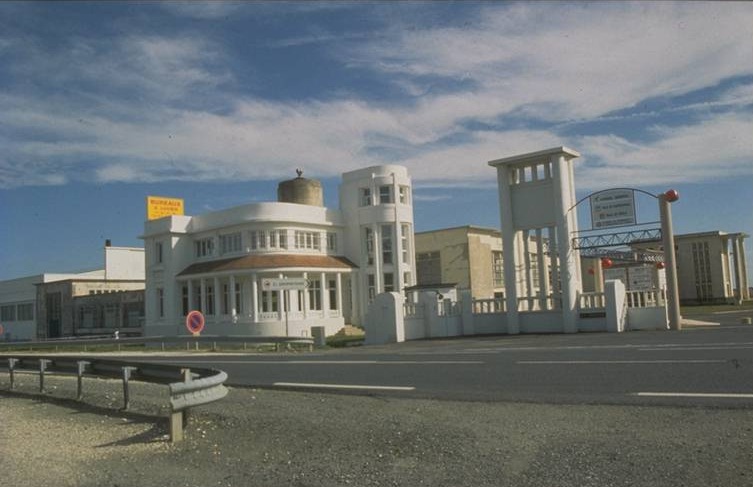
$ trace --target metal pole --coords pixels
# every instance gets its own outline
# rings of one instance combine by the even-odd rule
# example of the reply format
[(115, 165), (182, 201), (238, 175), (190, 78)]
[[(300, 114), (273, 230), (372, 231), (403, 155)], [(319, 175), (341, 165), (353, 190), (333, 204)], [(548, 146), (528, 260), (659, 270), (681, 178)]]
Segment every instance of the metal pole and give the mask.
[(44, 359), (40, 359), (39, 362), (40, 373), (39, 382), (39, 392), (42, 393), (44, 392), (44, 383), (45, 371), (49, 362), (49, 360)]
[(664, 250), (668, 305), (668, 313), (670, 330), (682, 330), (679, 299), (675, 245), (670, 204), (678, 198), (677, 191), (671, 190), (658, 195), (660, 213), (662, 237), (662, 243)]
[(8, 358), (8, 364), (10, 380), (10, 390), (13, 390), (15, 382), (15, 367), (18, 360), (19, 359), (12, 358)]

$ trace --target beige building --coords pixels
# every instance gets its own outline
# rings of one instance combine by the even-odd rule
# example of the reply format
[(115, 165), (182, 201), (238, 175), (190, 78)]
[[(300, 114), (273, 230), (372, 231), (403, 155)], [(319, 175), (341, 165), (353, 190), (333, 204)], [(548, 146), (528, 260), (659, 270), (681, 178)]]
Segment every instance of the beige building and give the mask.
[[(473, 299), (502, 298), (505, 290), (501, 231), (472, 225), (415, 233), (417, 281), (418, 286), (445, 284), (456, 284), (459, 289), (470, 289)], [(743, 241), (748, 234), (713, 231), (675, 236), (677, 249), (678, 283), (681, 303), (685, 305), (706, 303), (711, 304), (733, 303), (750, 299), (749, 286)], [(664, 286), (663, 273), (652, 263), (623, 263), (616, 260), (612, 269), (603, 269), (598, 258), (581, 258), (583, 292), (603, 291), (603, 281), (607, 279), (621, 279), (628, 289), (647, 289)], [(531, 240), (528, 247), (528, 260), (522, 255), (520, 261), (530, 262), (532, 269), (530, 280), (533, 292), (538, 292), (540, 275), (536, 267), (539, 260), (535, 242)], [(633, 243), (634, 249), (661, 251), (660, 242)], [(528, 283), (519, 282), (517, 286), (524, 288)], [(546, 269), (544, 275), (551, 277), (550, 269)]]
[[(687, 305), (698, 304), (711, 304), (734, 303), (750, 299), (750, 295), (743, 239), (750, 237), (743, 233), (729, 233), (718, 231), (705, 232), (679, 235), (675, 236), (677, 256), (677, 271), (680, 302)], [(634, 243), (633, 248), (661, 250), (660, 241)]]
[(502, 259), (502, 242), (500, 232), (493, 229), (474, 226), (459, 227), (415, 233), (417, 285), (430, 285), (444, 283), (452, 283), (457, 285), (459, 289), (469, 289), (473, 297), (478, 299), (500, 297), (504, 291), (504, 277)]

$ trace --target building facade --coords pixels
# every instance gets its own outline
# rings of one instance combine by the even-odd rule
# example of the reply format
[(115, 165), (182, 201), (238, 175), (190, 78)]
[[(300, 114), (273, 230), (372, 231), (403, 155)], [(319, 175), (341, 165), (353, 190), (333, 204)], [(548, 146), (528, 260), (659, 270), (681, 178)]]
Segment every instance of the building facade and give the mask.
[[(105, 330), (90, 330), (79, 327), (78, 318), (74, 303), (78, 297), (91, 296), (91, 301), (97, 301), (101, 296), (128, 291), (144, 294), (144, 250), (140, 248), (122, 247), (113, 247), (108, 241), (104, 248), (104, 268), (78, 273), (47, 273), (8, 280), (0, 282), (0, 322), (3, 326), (4, 332), (0, 339), (11, 340), (29, 340), (54, 338), (114, 332), (115, 328), (109, 327)], [(134, 326), (130, 328), (133, 335), (138, 333)], [(143, 303), (139, 312), (143, 320)], [(105, 300), (119, 299), (109, 297)]]
[[(344, 173), (340, 189), (340, 209), (324, 208), (321, 186), (317, 181), (300, 177), (280, 183), (277, 202), (254, 203), (196, 216), (170, 216), (146, 222), (144, 236), (146, 255), (146, 334), (151, 335), (185, 334), (184, 318), (192, 309), (204, 313), (207, 334), (250, 336), (310, 336), (312, 326), (323, 326), (327, 334), (334, 334), (347, 323), (359, 325), (369, 304), (378, 293), (402, 289), (406, 282), (412, 285), (415, 274), (412, 254), (413, 226), (410, 178), (405, 167), (385, 165)], [(280, 282), (286, 278), (306, 282), (305, 288), (280, 288)]]
[(474, 300), (504, 296), (504, 277), (501, 234), (499, 230), (474, 226), (463, 226), (415, 233), (417, 281), (418, 285), (430, 285), (442, 283), (454, 283), (461, 289), (469, 289)]
[[(750, 294), (744, 245), (744, 239), (750, 237), (743, 233), (728, 233), (720, 231), (712, 231), (687, 234), (675, 235), (677, 263), (678, 286), (681, 305), (708, 304), (731, 304), (750, 299)], [(661, 242), (642, 242), (633, 244), (633, 248), (656, 250), (661, 250)]]

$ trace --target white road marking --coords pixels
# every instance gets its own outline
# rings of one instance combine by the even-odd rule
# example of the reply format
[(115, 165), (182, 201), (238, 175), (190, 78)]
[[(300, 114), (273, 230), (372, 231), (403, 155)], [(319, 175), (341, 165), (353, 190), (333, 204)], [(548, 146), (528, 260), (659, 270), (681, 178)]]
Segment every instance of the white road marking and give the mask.
[(665, 348), (643, 348), (638, 350), (643, 352), (650, 351), (660, 351), (664, 352), (669, 351), (693, 351), (716, 350), (732, 350), (753, 349), (753, 346), (735, 346), (713, 347), (708, 347), (700, 345), (698, 346), (689, 347)]
[(299, 383), (277, 382), (272, 385), (279, 387), (285, 387), (329, 389), (363, 390), (374, 390), (397, 391), (411, 391), (415, 390), (415, 387), (409, 386), (385, 386), (363, 385), (328, 384), (308, 383)]
[(189, 361), (179, 361), (183, 364), (271, 364), (312, 365), (483, 365), (484, 361), (408, 361), (404, 360), (400, 361), (380, 360), (265, 360), (211, 361), (202, 361), (193, 360)]
[(726, 363), (726, 360), (569, 360), (571, 361), (563, 360), (552, 360), (546, 361), (542, 360), (540, 361), (517, 361), (516, 364), (529, 365), (554, 365), (552, 364), (563, 365), (602, 364), (634, 364), (638, 365), (653, 364), (701, 364)]
[(634, 395), (644, 397), (680, 397), (703, 398), (736, 398), (749, 399), (753, 398), (753, 394), (741, 393), (684, 393), (662, 392), (640, 392), (631, 394)]

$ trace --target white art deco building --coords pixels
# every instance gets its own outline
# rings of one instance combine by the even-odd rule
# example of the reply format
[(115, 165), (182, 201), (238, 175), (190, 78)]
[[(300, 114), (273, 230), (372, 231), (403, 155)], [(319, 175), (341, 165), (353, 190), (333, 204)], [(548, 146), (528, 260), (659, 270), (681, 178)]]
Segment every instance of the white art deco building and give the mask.
[[(320, 182), (300, 177), (279, 184), (277, 202), (254, 203), (196, 216), (169, 216), (145, 222), (146, 282), (146, 336), (186, 334), (185, 317), (190, 310), (201, 310), (206, 319), (204, 334), (231, 335), (310, 336), (312, 326), (324, 326), (327, 335), (334, 334), (346, 324), (361, 324), (370, 303), (378, 293), (401, 290), (415, 283), (415, 274), (411, 180), (404, 166), (384, 165), (343, 173), (340, 189), (340, 209), (324, 208)], [(307, 289), (285, 291), (270, 288), (269, 279), (306, 279)]]

